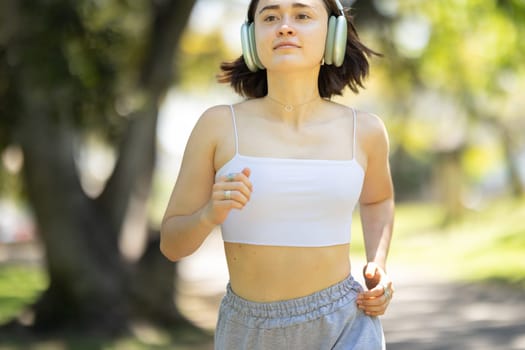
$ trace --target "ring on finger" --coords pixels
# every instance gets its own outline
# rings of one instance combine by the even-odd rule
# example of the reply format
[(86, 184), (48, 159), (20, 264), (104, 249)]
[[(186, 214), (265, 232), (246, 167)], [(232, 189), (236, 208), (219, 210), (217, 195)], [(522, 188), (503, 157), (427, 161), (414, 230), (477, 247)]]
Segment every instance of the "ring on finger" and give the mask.
[(234, 173), (231, 173), (227, 175), (227, 181), (230, 182), (234, 181), (235, 175)]
[(231, 192), (230, 190), (226, 190), (225, 192), (224, 190), (224, 196), (226, 200), (230, 200), (231, 198)]
[(382, 287), (383, 287), (384, 295), (386, 299), (390, 300), (392, 296), (392, 292), (387, 286), (383, 284)]

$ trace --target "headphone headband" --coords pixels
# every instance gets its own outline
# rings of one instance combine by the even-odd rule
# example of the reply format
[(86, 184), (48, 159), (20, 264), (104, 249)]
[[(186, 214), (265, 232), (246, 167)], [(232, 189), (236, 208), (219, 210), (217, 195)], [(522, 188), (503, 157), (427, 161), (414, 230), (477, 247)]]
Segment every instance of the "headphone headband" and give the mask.
[[(334, 0), (338, 9), (340, 13), (340, 15), (344, 16), (344, 7), (341, 2), (340, 0)], [(252, 22), (250, 22), (248, 14), (247, 15), (245, 22), (246, 23), (248, 24)], [(356, 0), (352, 1), (350, 2), (352, 3)]]
[(344, 17), (344, 8), (341, 2), (339, 1), (341, 0), (335, 0), (337, 6), (342, 16), (343, 15)]

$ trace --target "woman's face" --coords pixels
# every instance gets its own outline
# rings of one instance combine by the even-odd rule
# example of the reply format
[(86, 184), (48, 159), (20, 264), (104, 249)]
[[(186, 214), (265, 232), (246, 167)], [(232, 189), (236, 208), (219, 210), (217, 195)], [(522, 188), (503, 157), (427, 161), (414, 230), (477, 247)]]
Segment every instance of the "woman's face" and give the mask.
[(260, 0), (257, 6), (254, 18), (257, 53), (264, 66), (269, 70), (285, 70), (301, 68), (311, 68), (319, 65), (324, 55), (328, 16), (323, 0)]

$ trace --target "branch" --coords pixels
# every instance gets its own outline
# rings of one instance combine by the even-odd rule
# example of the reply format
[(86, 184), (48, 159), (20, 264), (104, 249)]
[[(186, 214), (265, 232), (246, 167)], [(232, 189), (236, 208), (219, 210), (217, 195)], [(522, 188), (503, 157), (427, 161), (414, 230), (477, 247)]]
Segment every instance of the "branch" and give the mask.
[(195, 0), (182, 1), (170, 0), (171, 1), (154, 2), (154, 17), (148, 42), (152, 44), (145, 54), (137, 89), (145, 95), (145, 103), (140, 109), (131, 115), (119, 148), (119, 156), (115, 169), (98, 201), (102, 208), (109, 216), (115, 230), (119, 232), (128, 209), (128, 203), (133, 195), (145, 201), (149, 194), (155, 161), (156, 147), (156, 127), (158, 110), (161, 98), (172, 83), (172, 75), (175, 50), (179, 42)]
[(142, 71), (140, 85), (146, 89), (151, 89), (157, 94), (162, 94), (171, 85), (172, 81), (173, 66), (175, 49), (179, 46), (179, 43), (196, 0), (190, 0), (182, 1), (172, 0), (170, 1), (158, 1), (154, 2), (155, 10), (155, 15), (152, 27), (151, 39), (148, 41), (152, 44), (146, 55)]

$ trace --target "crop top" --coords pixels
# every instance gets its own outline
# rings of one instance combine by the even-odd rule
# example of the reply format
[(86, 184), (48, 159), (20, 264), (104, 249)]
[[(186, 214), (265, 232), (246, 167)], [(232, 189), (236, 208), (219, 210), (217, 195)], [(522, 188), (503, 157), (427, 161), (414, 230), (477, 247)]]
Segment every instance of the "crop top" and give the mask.
[(221, 226), (223, 240), (226, 242), (273, 246), (308, 247), (321, 247), (350, 243), (351, 236), (352, 213), (361, 193), (364, 179), (364, 170), (355, 159), (357, 114), (352, 108), (354, 121), (352, 160), (328, 160), (260, 157), (241, 155), (238, 150), (238, 137), (233, 106), (231, 107), (235, 138), (235, 155), (217, 171), (216, 177), (239, 172), (246, 167), (251, 169), (250, 181), (253, 185), (253, 192), (249, 201), (242, 210), (232, 210)]

